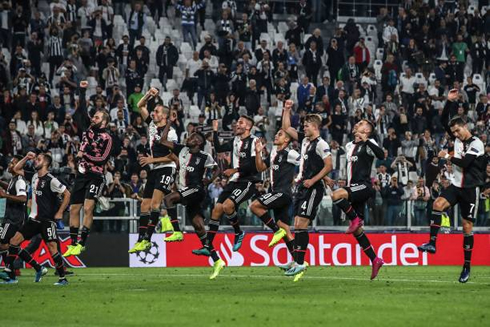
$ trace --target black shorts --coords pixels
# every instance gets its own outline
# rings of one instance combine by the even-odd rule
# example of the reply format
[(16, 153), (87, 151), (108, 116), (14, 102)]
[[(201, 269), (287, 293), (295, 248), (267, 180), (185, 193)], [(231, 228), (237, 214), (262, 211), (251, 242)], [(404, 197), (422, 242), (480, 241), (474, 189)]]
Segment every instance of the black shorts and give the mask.
[(462, 218), (474, 223), (476, 221), (475, 217), (478, 212), (479, 199), (480, 193), (480, 187), (466, 188), (460, 188), (455, 186), (451, 184), (449, 187), (443, 190), (440, 196), (441, 197), (447, 200), (450, 204), (452, 206), (459, 204)]
[(349, 197), (349, 201), (352, 205), (353, 208), (361, 219), (364, 219), (364, 209), (367, 202), (370, 198), (375, 196), (375, 192), (372, 187), (371, 183), (362, 183), (358, 184), (352, 184), (349, 186), (344, 188), (348, 193)]
[(279, 192), (272, 192), (261, 195), (257, 200), (268, 209), (272, 209), (274, 214), (275, 221), (281, 221), (289, 226), (291, 223), (291, 218), (289, 213), (289, 209), (292, 202), (292, 198), (291, 198), (290, 194), (283, 193)]
[(71, 204), (83, 204), (86, 199), (93, 200), (97, 200), (101, 195), (105, 185), (105, 181), (104, 177), (100, 176), (92, 175), (78, 174), (75, 180), (74, 185), (72, 189), (71, 196)]
[(324, 187), (322, 183), (318, 183), (313, 186), (309, 188), (305, 188), (304, 186), (300, 185), (297, 189), (295, 194), (293, 203), (294, 207), (294, 215), (299, 217), (306, 218), (313, 220), (315, 219), (318, 207), (322, 200), (324, 195)]
[(20, 229), (19, 232), (23, 235), (24, 239), (28, 240), (38, 234), (41, 234), (42, 238), (45, 242), (53, 242), (58, 240), (57, 235), (56, 225), (54, 221), (45, 220), (37, 221), (39, 220), (28, 219), (25, 223)]
[(152, 199), (154, 190), (156, 189), (162, 192), (167, 195), (172, 192), (172, 186), (174, 182), (175, 174), (175, 168), (171, 167), (165, 167), (156, 169), (150, 171), (145, 188), (143, 194), (143, 199)]
[(0, 226), (0, 244), (9, 244), (11, 238), (15, 235), (18, 230), (19, 232), (19, 226), (8, 222), (7, 222)]
[(180, 195), (181, 204), (185, 206), (187, 218), (191, 220), (197, 215), (199, 215), (204, 218), (203, 204), (205, 197), (205, 192), (202, 188), (198, 187), (186, 187), (177, 191)]
[(235, 205), (236, 208), (242, 203), (257, 195), (257, 190), (254, 182), (231, 182), (228, 183), (219, 197), (217, 203), (224, 203), (228, 199), (232, 201)]

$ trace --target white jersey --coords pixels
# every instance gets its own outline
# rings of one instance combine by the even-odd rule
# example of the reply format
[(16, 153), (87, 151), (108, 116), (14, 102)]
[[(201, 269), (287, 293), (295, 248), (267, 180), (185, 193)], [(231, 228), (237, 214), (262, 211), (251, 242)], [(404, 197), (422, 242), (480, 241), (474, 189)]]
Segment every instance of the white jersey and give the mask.
[[(165, 127), (158, 127), (152, 120), (149, 124), (148, 130), (149, 132), (149, 143), (152, 156), (156, 158), (164, 157), (170, 154), (170, 149), (160, 143), (161, 135)], [(161, 163), (153, 164), (152, 169), (157, 169), (167, 167), (176, 168), (176, 163), (172, 161), (168, 163)], [(169, 131), (167, 136), (167, 140), (171, 142), (177, 142), (178, 138), (177, 134), (174, 128), (172, 126)]]
[(453, 168), (453, 174), (451, 180), (452, 184), (457, 187), (462, 188), (475, 187), (483, 185), (485, 180), (484, 172), (485, 172), (486, 163), (484, 145), (482, 141), (474, 136), (464, 142), (458, 139), (455, 139), (454, 148), (454, 158), (463, 159), (467, 155), (472, 155), (477, 157), (470, 166), (466, 168), (463, 168), (454, 163), (452, 164)]

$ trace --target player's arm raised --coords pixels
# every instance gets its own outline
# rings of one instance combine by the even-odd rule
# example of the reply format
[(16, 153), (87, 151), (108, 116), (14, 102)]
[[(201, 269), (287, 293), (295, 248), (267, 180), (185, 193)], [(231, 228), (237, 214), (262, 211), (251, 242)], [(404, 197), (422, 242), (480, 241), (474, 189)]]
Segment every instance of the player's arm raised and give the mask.
[(268, 168), (262, 157), (262, 153), (264, 146), (261, 141), (257, 141), (255, 149), (256, 154), (255, 157), (255, 162), (256, 168), (258, 172), (262, 172), (266, 170)]
[(448, 94), (446, 103), (443, 109), (443, 111), (441, 117), (441, 122), (447, 132), (452, 139), (453, 137), (452, 132), (449, 126), (450, 114), (451, 111), (457, 111), (452, 109), (453, 108), (458, 106), (457, 101), (456, 103), (457, 98), (458, 100), (459, 94), (457, 89), (451, 89)]
[(15, 173), (18, 175), (24, 176), (24, 169), (23, 169), (27, 161), (30, 160), (34, 159), (36, 156), (37, 155), (33, 152), (28, 152), (25, 157), (18, 162), (13, 168), (14, 173)]
[(230, 141), (223, 144), (220, 143), (219, 138), (218, 132), (219, 122), (218, 120), (213, 120), (212, 124), (213, 126), (213, 141), (215, 149), (217, 153), (228, 152), (232, 151), (233, 147), (233, 140)]
[(294, 103), (292, 100), (287, 100), (284, 107), (283, 111), (282, 122), (282, 129), (295, 140), (298, 140), (298, 133), (295, 129), (291, 127), (291, 114)]
[(147, 102), (153, 97), (154, 97), (158, 95), (158, 90), (154, 88), (150, 88), (150, 89), (140, 100), (137, 105), (137, 106), (144, 121), (146, 121), (150, 114), (149, 113), (147, 107)]

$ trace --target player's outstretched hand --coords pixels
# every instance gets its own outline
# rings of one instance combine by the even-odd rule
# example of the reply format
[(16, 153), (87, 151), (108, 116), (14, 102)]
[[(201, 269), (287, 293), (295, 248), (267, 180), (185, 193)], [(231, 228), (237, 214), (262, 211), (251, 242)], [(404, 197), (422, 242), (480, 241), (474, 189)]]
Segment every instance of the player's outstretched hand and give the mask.
[(284, 109), (288, 111), (292, 110), (294, 104), (293, 100), (287, 100), (285, 103)]
[(451, 89), (448, 94), (447, 99), (450, 101), (455, 101), (459, 98), (459, 94), (458, 89)]

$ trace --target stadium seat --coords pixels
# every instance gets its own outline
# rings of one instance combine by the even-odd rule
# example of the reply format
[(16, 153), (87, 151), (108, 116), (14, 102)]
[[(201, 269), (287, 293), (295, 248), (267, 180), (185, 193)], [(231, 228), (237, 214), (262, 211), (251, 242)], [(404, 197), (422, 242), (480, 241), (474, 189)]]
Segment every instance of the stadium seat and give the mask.
[(160, 90), (163, 89), (163, 85), (162, 84), (158, 78), (153, 78), (155, 79), (152, 79), (150, 83), (150, 87), (154, 87)]
[(189, 115), (190, 119), (192, 122), (197, 123), (199, 119), (199, 115), (201, 114), (201, 111), (197, 105), (191, 105), (189, 111)]
[(373, 65), (375, 72), (375, 76), (379, 83), (381, 81), (382, 77), (381, 71), (383, 64), (384, 63), (380, 60), (378, 59), (376, 60), (375, 60)]
[(483, 93), (486, 89), (484, 80), (480, 74), (474, 74), (473, 77), (473, 83), (477, 85)]
[(368, 36), (365, 41), (365, 44), (370, 54), (370, 61), (369, 66), (372, 66), (373, 62), (374, 64), (375, 56), (372, 54), (375, 54), (376, 50), (376, 47), (372, 37)]
[(376, 51), (376, 59), (383, 60), (384, 54), (384, 49), (382, 48), (378, 48)]
[(311, 34), (305, 34), (303, 39), (303, 43), (307, 43), (305, 42), (313, 35)]
[(378, 35), (377, 28), (373, 25), (371, 24), (367, 26), (367, 35), (377, 39)]
[(474, 15), (476, 7), (477, 6), (471, 5), (468, 7), (468, 14)]
[(278, 30), (280, 33), (284, 33), (285, 34), (288, 30), (289, 29), (286, 22), (279, 22), (278, 26)]
[(487, 6), (482, 6), (480, 13), (480, 14), (482, 17), (485, 16), (485, 15), (487, 11)]
[(436, 77), (435, 73), (430, 73), (429, 78), (429, 84), (432, 85), (435, 83)]
[(420, 85), (420, 84), (424, 84), (427, 88), (428, 84), (427, 81), (423, 74), (421, 73), (416, 73), (415, 76), (416, 79), (416, 83)]

